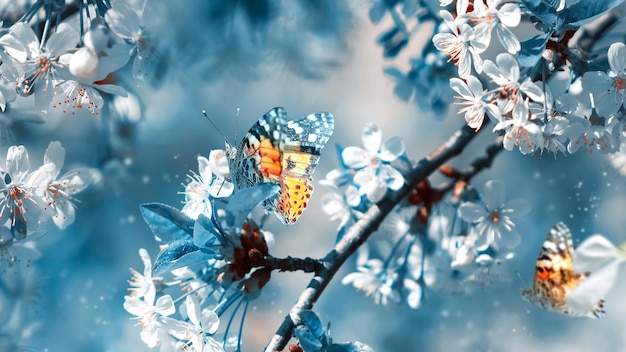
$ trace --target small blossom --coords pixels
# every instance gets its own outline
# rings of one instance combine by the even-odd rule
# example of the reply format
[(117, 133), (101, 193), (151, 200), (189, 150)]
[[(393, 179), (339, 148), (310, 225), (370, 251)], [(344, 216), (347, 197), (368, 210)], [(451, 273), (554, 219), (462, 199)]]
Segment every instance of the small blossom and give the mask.
[[(192, 218), (197, 219), (200, 214), (210, 218), (212, 215), (211, 198), (227, 197), (231, 195), (234, 188), (233, 184), (225, 179), (225, 171), (227, 171), (227, 160), (223, 150), (212, 150), (208, 159), (202, 156), (197, 156), (199, 174), (193, 173), (187, 176), (192, 180), (185, 186), (185, 203), (185, 205), (181, 211)], [(219, 177), (213, 178), (214, 173)]]
[(131, 46), (131, 55), (135, 55), (132, 67), (132, 76), (141, 80), (145, 79), (147, 75), (154, 74), (156, 64), (158, 59), (153, 37), (146, 33), (145, 27), (143, 24), (143, 8), (139, 16), (127, 3), (119, 2), (114, 7), (106, 12), (105, 19), (112, 32), (124, 40), (127, 44)]
[(6, 163), (6, 168), (0, 168), (0, 189), (3, 193), (3, 197), (0, 200), (0, 217), (6, 216), (8, 211), (11, 232), (16, 239), (22, 239), (26, 237), (27, 233), (27, 222), (26, 214), (29, 210), (33, 215), (31, 218), (38, 220), (33, 212), (36, 210), (46, 210), (42, 207), (46, 202), (34, 191), (41, 187), (45, 187), (51, 180), (49, 172), (41, 171), (51, 167), (45, 165), (31, 174), (28, 152), (24, 146), (11, 146), (7, 152)]
[(464, 100), (458, 104), (466, 106), (458, 111), (464, 114), (468, 126), (477, 130), (482, 126), (485, 115), (486, 114), (496, 123), (502, 120), (502, 116), (498, 107), (492, 103), (490, 98), (483, 89), (482, 83), (475, 76), (469, 75), (464, 81), (458, 78), (450, 78), (450, 87), (460, 95), (459, 99)]
[(479, 40), (490, 44), (491, 33), (494, 28), (500, 42), (510, 54), (514, 54), (521, 50), (521, 45), (518, 39), (509, 29), (515, 27), (520, 23), (521, 17), (521, 11), (518, 5), (513, 2), (502, 3), (508, 0), (487, 0), (486, 5), (483, 0), (477, 0), (473, 2), (473, 10), (469, 15), (476, 24), (475, 30), (478, 37), (484, 37)]
[(526, 201), (519, 199), (514, 199), (505, 203), (505, 185), (500, 181), (488, 181), (485, 186), (485, 189), (482, 195), (483, 203), (463, 202), (459, 208), (458, 213), (461, 218), (473, 224), (475, 230), (478, 235), (475, 243), (476, 249), (483, 250), (492, 245), (496, 244), (496, 240), (505, 247), (512, 248), (518, 245), (520, 241), (520, 236), (514, 228), (515, 226), (513, 219), (519, 218), (525, 215), (531, 210)]
[(135, 296), (139, 298), (147, 297), (148, 300), (152, 300), (156, 293), (155, 281), (161, 281), (161, 277), (152, 277), (152, 266), (151, 259), (148, 253), (144, 248), (139, 249), (139, 254), (144, 265), (144, 270), (142, 275), (134, 269), (132, 267), (130, 270), (133, 276), (131, 281), (129, 281), (131, 288), (131, 296)]
[(400, 295), (394, 288), (397, 277), (396, 273), (387, 271), (383, 266), (383, 262), (378, 259), (370, 259), (362, 265), (357, 266), (358, 272), (351, 273), (345, 276), (342, 280), (342, 284), (352, 284), (355, 288), (364, 292), (366, 296), (373, 296), (375, 304), (381, 303), (385, 305), (392, 303), (396, 304), (400, 302)]
[(465, 78), (471, 74), (471, 70), (472, 60), (477, 73), (482, 72), (482, 60), (479, 55), (487, 49), (487, 43), (483, 42), (477, 38), (472, 27), (465, 23), (460, 23), (458, 26), (449, 11), (441, 10), (440, 15), (452, 33), (438, 33), (433, 38), (433, 42), (436, 48), (440, 50), (449, 57), (449, 61), (454, 61), (456, 66), (458, 66), (459, 74), (460, 78)]
[(541, 129), (537, 124), (530, 120), (531, 115), (528, 100), (514, 106), (512, 113), (512, 119), (507, 119), (500, 122), (494, 127), (493, 131), (505, 130), (503, 142), (504, 149), (511, 150), (517, 145), (521, 153), (528, 154), (543, 147), (543, 135)]
[(587, 91), (593, 93), (595, 108), (599, 116), (606, 117), (616, 114), (619, 109), (626, 106), (624, 103), (626, 100), (626, 44), (618, 42), (611, 45), (608, 51), (608, 60), (610, 68), (609, 72), (591, 71), (585, 73), (582, 80), (583, 88)]
[(65, 23), (60, 24), (55, 33), (50, 36), (42, 48), (37, 36), (31, 27), (26, 22), (18, 22), (11, 27), (9, 33), (0, 38), (0, 45), (9, 56), (3, 56), (3, 74), (16, 80), (18, 87), (18, 92), (23, 95), (31, 95), (38, 86), (42, 93), (48, 93), (51, 86), (57, 78), (57, 73), (65, 67), (61, 61), (62, 56), (68, 55), (76, 46), (79, 40), (78, 32)]
[(378, 202), (384, 197), (388, 188), (392, 190), (398, 190), (404, 183), (404, 179), (401, 173), (397, 169), (389, 164), (404, 154), (404, 145), (401, 139), (397, 137), (391, 138), (381, 145), (382, 134), (379, 128), (374, 124), (368, 124), (363, 130), (362, 138), (365, 149), (357, 147), (348, 147), (343, 150), (341, 154), (342, 159), (346, 166), (355, 170), (354, 181), (359, 188), (360, 193), (366, 195), (371, 202)]
[(185, 350), (191, 352), (201, 352), (224, 351), (219, 343), (209, 336), (213, 334), (217, 331), (220, 322), (219, 318), (215, 312), (206, 308), (202, 310), (198, 300), (195, 295), (191, 294), (186, 297), (184, 309), (181, 308), (181, 315), (183, 311), (189, 320), (189, 323), (185, 322), (179, 322), (175, 328), (171, 331), (172, 335), (181, 340), (186, 341), (185, 346)]
[(500, 93), (500, 97), (498, 101), (498, 105), (503, 114), (510, 112), (517, 105), (524, 101), (524, 96), (529, 98), (536, 102), (543, 102), (544, 98), (543, 90), (536, 83), (526, 80), (520, 83), (520, 71), (517, 59), (513, 56), (507, 53), (502, 53), (496, 56), (496, 63), (486, 59), (483, 68), (484, 72), (497, 84), (501, 86), (495, 91)]
[(46, 172), (50, 174), (38, 176), (51, 180), (47, 187), (37, 189), (44, 194), (41, 195), (54, 212), (52, 218), (56, 226), (61, 229), (64, 229), (75, 221), (75, 200), (74, 195), (81, 192), (91, 185), (100, 181), (101, 177), (100, 173), (97, 169), (89, 168), (81, 168), (72, 170), (59, 177), (60, 172), (64, 162), (65, 150), (59, 141), (52, 141), (46, 150), (44, 157), (44, 166), (37, 171), (40, 172)]
[(126, 90), (119, 86), (111, 83), (113, 78), (109, 75), (124, 66), (128, 60), (128, 52), (124, 45), (113, 45), (101, 54), (97, 54), (90, 48), (80, 49), (66, 59), (60, 61), (69, 67), (68, 77), (71, 73), (71, 78), (56, 86), (50, 106), (54, 109), (58, 109), (65, 113), (75, 114), (77, 110), (85, 109), (93, 115), (98, 115), (103, 106), (104, 100), (100, 92), (114, 95), (127, 96)]
[(158, 298), (155, 303), (153, 295), (152, 300), (147, 296), (142, 299), (135, 296), (125, 296), (124, 309), (134, 315), (140, 320), (140, 324), (143, 328), (140, 334), (142, 340), (148, 347), (153, 348), (160, 344), (160, 336), (168, 330), (169, 326), (173, 324), (174, 320), (166, 318), (176, 312), (172, 297), (169, 294)]

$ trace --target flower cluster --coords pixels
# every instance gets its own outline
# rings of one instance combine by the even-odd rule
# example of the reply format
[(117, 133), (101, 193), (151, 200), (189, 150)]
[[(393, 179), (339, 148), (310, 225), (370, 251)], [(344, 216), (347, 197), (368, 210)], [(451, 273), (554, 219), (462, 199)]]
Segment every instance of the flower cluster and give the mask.
[(59, 229), (64, 229), (75, 220), (76, 203), (75, 195), (83, 191), (92, 184), (99, 182), (100, 174), (98, 170), (90, 168), (77, 168), (60, 175), (65, 157), (65, 151), (60, 142), (55, 141), (50, 143), (44, 155), (43, 165), (32, 171), (28, 154), (24, 146), (12, 146), (8, 149), (5, 166), (0, 168), (0, 218), (6, 219), (0, 229), (2, 233), (2, 250), (0, 256), (3, 262), (13, 263), (17, 258), (28, 259), (33, 255), (17, 255), (21, 247), (18, 241), (31, 240), (37, 236), (37, 232), (32, 229), (39, 223), (51, 219)]
[[(114, 10), (98, 6), (98, 10), (109, 10), (104, 13), (98, 11), (95, 17), (91, 18), (90, 25), (87, 29), (81, 28), (76, 29), (65, 22), (58, 24), (50, 36), (46, 30), (40, 38), (27, 22), (16, 22), (0, 38), (0, 57), (2, 61), (0, 68), (2, 75), (0, 106), (4, 112), (8, 103), (33, 95), (37, 112), (46, 112), (56, 110), (74, 115), (82, 108), (93, 115), (99, 115), (107, 97), (114, 96), (127, 97), (127, 91), (116, 83), (115, 73), (123, 67), (134, 56), (133, 76), (140, 80), (150, 74), (149, 65), (154, 56), (154, 46), (141, 23), (143, 7), (136, 9), (123, 2), (116, 2)], [(35, 6), (52, 6), (38, 2)], [(17, 91), (19, 97), (11, 91)]]
[[(403, 186), (405, 182), (401, 171), (411, 164), (406, 154), (403, 141), (398, 137), (393, 137), (382, 143), (382, 133), (376, 124), (370, 123), (364, 127), (362, 134), (363, 148), (351, 146), (339, 150), (342, 168), (330, 171), (320, 183), (328, 188), (333, 192), (323, 196), (322, 200), (324, 212), (330, 215), (335, 219), (340, 221), (340, 236), (344, 228), (360, 216), (360, 211), (364, 209), (369, 205), (383, 199), (388, 190), (397, 190)], [(402, 161), (401, 165), (392, 165), (397, 161)]]
[(520, 241), (512, 220), (526, 215), (530, 209), (524, 200), (505, 201), (504, 185), (498, 181), (488, 181), (481, 195), (469, 186), (459, 194), (435, 204), (426, 223), (419, 217), (419, 207), (401, 204), (384, 222), (379, 233), (368, 242), (372, 247), (363, 247), (357, 260), (357, 271), (344, 277), (343, 283), (352, 285), (374, 299), (375, 303), (398, 304), (404, 299), (410, 307), (415, 309), (421, 306), (425, 288), (447, 292), (465, 294), (476, 288), (506, 280), (510, 275), (503, 264), (513, 257), (513, 253), (499, 254), (500, 245), (510, 249), (515, 247)]

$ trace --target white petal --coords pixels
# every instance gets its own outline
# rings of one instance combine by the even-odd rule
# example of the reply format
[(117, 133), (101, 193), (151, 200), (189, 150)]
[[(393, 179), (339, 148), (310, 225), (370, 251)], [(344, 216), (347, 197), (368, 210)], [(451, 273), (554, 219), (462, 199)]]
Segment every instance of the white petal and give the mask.
[(152, 265), (150, 256), (146, 249), (142, 248), (139, 249), (139, 254), (143, 263), (144, 267), (144, 275), (147, 279), (148, 278), (152, 276)]
[(176, 310), (173, 299), (170, 295), (166, 295), (158, 298), (156, 302), (155, 309), (156, 312), (164, 316), (168, 316), (173, 314), (177, 311)]
[(478, 220), (488, 215), (488, 214), (484, 206), (475, 203), (467, 202), (463, 202), (458, 209), (458, 215), (464, 220), (469, 222), (473, 222)]
[(198, 327), (200, 327), (201, 314), (200, 305), (197, 298), (194, 294), (190, 294), (186, 296), (185, 304), (187, 315), (192, 324)]
[(370, 162), (370, 153), (363, 149), (358, 147), (350, 146), (342, 150), (341, 156), (345, 164), (349, 167), (355, 169), (359, 169), (367, 166)]
[(602, 297), (606, 296), (614, 284), (617, 277), (618, 269), (620, 262), (616, 260), (608, 263), (608, 264), (592, 273), (575, 288), (570, 293), (567, 298), (567, 304), (573, 311), (579, 314), (594, 317), (592, 312)]
[(381, 146), (382, 137), (382, 133), (376, 124), (372, 123), (368, 123), (363, 129), (362, 134), (362, 141), (365, 148), (372, 154), (377, 154)]
[(608, 57), (609, 65), (615, 73), (622, 73), (626, 72), (626, 44), (619, 42), (611, 44), (608, 51)]
[(600, 235), (593, 235), (582, 242), (575, 250), (572, 258), (575, 271), (581, 273), (593, 271), (617, 257), (617, 248), (607, 239)]
[(13, 182), (19, 181), (23, 175), (29, 171), (30, 167), (28, 152), (26, 148), (22, 145), (18, 146), (12, 146), (8, 149), (6, 163), (7, 171), (11, 176), (13, 178)]
[(208, 159), (202, 156), (197, 156), (199, 174), (202, 179), (202, 182), (206, 185), (210, 185), (213, 177), (212, 172), (209, 161)]
[(139, 31), (140, 20), (137, 14), (122, 3), (118, 4), (122, 6), (116, 5), (114, 9), (111, 9), (105, 13), (105, 20), (114, 33), (125, 39), (132, 39), (135, 33)]
[(80, 34), (76, 30), (66, 23), (61, 23), (54, 34), (52, 34), (46, 43), (46, 47), (52, 56), (59, 56), (67, 53), (75, 48), (78, 43), (80, 38)]
[(64, 230), (75, 221), (75, 211), (74, 204), (68, 202), (60, 207), (56, 207), (56, 214), (53, 215), (52, 219), (55, 224), (59, 229)]
[(489, 211), (497, 210), (502, 208), (504, 204), (506, 193), (506, 188), (503, 182), (498, 180), (491, 180), (485, 183), (485, 189), (483, 193), (483, 200), (486, 206)]
[(521, 11), (518, 5), (513, 3), (507, 3), (502, 5), (498, 11), (497, 16), (502, 24), (508, 27), (516, 27), (520, 23), (521, 17)]
[(385, 161), (390, 162), (395, 160), (405, 152), (405, 147), (402, 138), (398, 137), (392, 137), (386, 141), (383, 145), (379, 155), (382, 160)]
[[(473, 98), (474, 94), (473, 93), (466, 82), (461, 79), (455, 77), (450, 79), (450, 87), (459, 94), (463, 98), (467, 97), (469, 98)], [(476, 77), (472, 76), (468, 76), (467, 79), (471, 77)], [(482, 90), (482, 86), (481, 84), (481, 88)]]
[(517, 198), (506, 202), (503, 208), (506, 210), (513, 209), (513, 212), (505, 212), (510, 218), (517, 219), (526, 216), (530, 212), (532, 208), (530, 204), (526, 199)]
[(516, 82), (518, 81), (520, 76), (519, 67), (518, 63), (515, 57), (507, 53), (502, 53), (497, 55), (496, 59), (496, 63), (497, 63), (500, 70), (503, 74), (509, 81)]
[(57, 175), (53, 175), (56, 177), (64, 164), (65, 152), (64, 148), (59, 141), (52, 141), (49, 145), (45, 152), (44, 157), (44, 164), (50, 163), (55, 165), (57, 171)]
[(519, 40), (507, 27), (501, 26), (496, 26), (496, 33), (500, 41), (507, 51), (512, 54), (515, 54), (521, 50), (521, 45)]
[(599, 92), (606, 93), (610, 89), (612, 89), (612, 84), (613, 80), (605, 72), (597, 71), (589, 71), (584, 73), (582, 80), (582, 85), (585, 91), (594, 93)]

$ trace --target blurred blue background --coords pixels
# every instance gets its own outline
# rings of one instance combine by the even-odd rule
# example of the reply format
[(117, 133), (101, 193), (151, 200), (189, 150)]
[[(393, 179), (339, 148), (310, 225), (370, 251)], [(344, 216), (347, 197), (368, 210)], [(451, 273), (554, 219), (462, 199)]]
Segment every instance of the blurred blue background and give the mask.
[[(143, 270), (137, 249), (146, 248), (154, 258), (159, 249), (139, 212), (139, 203), (160, 202), (178, 206), (183, 199), (181, 183), (189, 170), (197, 170), (196, 156), (224, 146), (224, 137), (201, 115), (204, 109), (228, 139), (236, 142), (264, 112), (275, 106), (285, 107), (291, 119), (315, 111), (329, 111), (335, 116), (336, 130), (322, 157), (314, 179), (318, 180), (338, 165), (332, 144), (360, 146), (361, 129), (368, 121), (380, 125), (385, 137), (402, 136), (409, 156), (416, 161), (434, 150), (465, 122), (452, 108), (448, 117), (434, 116), (396, 98), (393, 92), (394, 83), (381, 70), (387, 63), (376, 40), (384, 25), (373, 26), (367, 16), (368, 6), (321, 0), (314, 11), (305, 7), (308, 2), (293, 2), (292, 13), (282, 13), (281, 22), (275, 19), (272, 8), (251, 0), (240, 2), (157, 2), (152, 27), (168, 53), (167, 70), (159, 88), (138, 87), (136, 91), (145, 105), (144, 120), (135, 126), (127, 157), (120, 163), (106, 163), (104, 183), (81, 195), (76, 222), (63, 232), (47, 225), (48, 234), (37, 242), (43, 256), (26, 271), (29, 275), (2, 277), (16, 290), (13, 297), (2, 304), (22, 304), (37, 324), (24, 326), (22, 344), (52, 351), (149, 351), (139, 337), (140, 329), (122, 307), (124, 295), (128, 294), (129, 267)], [(378, 351), (619, 351), (626, 345), (626, 305), (621, 304), (626, 282), (620, 279), (606, 301), (607, 315), (598, 320), (569, 317), (542, 310), (521, 299), (520, 290), (531, 285), (536, 257), (549, 228), (561, 219), (572, 229), (575, 243), (594, 233), (601, 233), (616, 243), (624, 242), (625, 179), (601, 156), (587, 154), (522, 156), (519, 152), (502, 152), (492, 167), (472, 181), (479, 188), (489, 179), (500, 179), (507, 185), (508, 198), (526, 198), (534, 210), (517, 224), (523, 240), (506, 268), (511, 280), (463, 296), (428, 291), (421, 309), (412, 311), (405, 304), (395, 307), (378, 306), (351, 287), (341, 285), (340, 278), (355, 269), (349, 261), (315, 306), (323, 322), (330, 322), (335, 341), (360, 340)], [(50, 140), (60, 140), (67, 149), (67, 164), (97, 166), (104, 149), (98, 117), (85, 116), (48, 116), (46, 125), (18, 125), (15, 130), (16, 142), (27, 146), (33, 160), (40, 161)], [(257, 351), (265, 346), (311, 277), (301, 273), (276, 273), (260, 298), (254, 302), (246, 320), (244, 350)], [(295, 225), (286, 228), (273, 217), (267, 226), (277, 239), (272, 255), (322, 257), (333, 245), (336, 227), (320, 209), (320, 196), (326, 191), (318, 185), (308, 210)], [(484, 151), (495, 135), (486, 131), (452, 164), (461, 168)], [(413, 38), (408, 47), (419, 47), (421, 38)]]

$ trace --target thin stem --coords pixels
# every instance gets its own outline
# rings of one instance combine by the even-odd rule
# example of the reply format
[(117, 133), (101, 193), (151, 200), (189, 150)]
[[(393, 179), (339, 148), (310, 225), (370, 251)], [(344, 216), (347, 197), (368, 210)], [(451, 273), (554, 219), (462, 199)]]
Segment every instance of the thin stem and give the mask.
[(416, 167), (409, 171), (406, 176), (406, 183), (399, 191), (389, 192), (383, 200), (369, 208), (359, 220), (347, 230), (344, 236), (326, 256), (323, 269), (312, 279), (286, 317), (264, 351), (277, 351), (283, 349), (290, 338), (301, 313), (304, 309), (311, 309), (334, 276), (350, 255), (356, 251), (379, 226), (383, 220), (402, 199), (407, 196), (417, 183), (425, 179), (451, 158), (461, 153), (466, 146), (476, 135), (473, 129), (463, 126), (460, 130), (453, 134), (441, 147), (419, 162)]
[(309, 257), (303, 258), (296, 258), (289, 256), (285, 258), (277, 258), (270, 256), (264, 257), (263, 263), (259, 263), (254, 266), (258, 266), (268, 268), (272, 270), (287, 271), (298, 271), (319, 273), (323, 267), (323, 263), (318, 259), (314, 259)]

